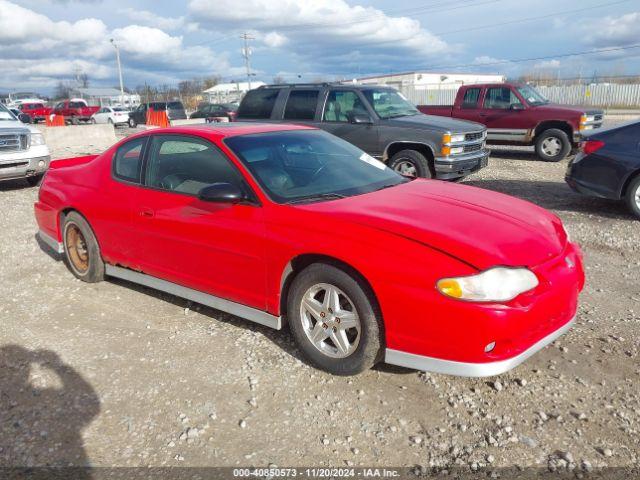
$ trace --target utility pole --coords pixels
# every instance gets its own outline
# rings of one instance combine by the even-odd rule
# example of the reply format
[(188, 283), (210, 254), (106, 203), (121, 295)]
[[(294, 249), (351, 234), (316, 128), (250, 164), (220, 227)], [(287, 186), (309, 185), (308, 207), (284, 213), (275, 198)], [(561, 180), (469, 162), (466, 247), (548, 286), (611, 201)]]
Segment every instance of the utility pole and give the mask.
[(119, 46), (115, 43), (114, 38), (110, 39), (111, 44), (113, 45), (116, 51), (116, 56), (119, 75), (120, 95), (120, 103), (123, 107), (124, 103), (123, 99), (124, 95), (123, 78), (119, 50)]
[(244, 46), (242, 50), (242, 54), (245, 60), (245, 64), (247, 73), (248, 83), (248, 90), (251, 90), (251, 76), (252, 76), (250, 64), (250, 58), (252, 54), (252, 51), (249, 45), (248, 41), (256, 38), (251, 36), (247, 33), (243, 33), (240, 38), (244, 39)]

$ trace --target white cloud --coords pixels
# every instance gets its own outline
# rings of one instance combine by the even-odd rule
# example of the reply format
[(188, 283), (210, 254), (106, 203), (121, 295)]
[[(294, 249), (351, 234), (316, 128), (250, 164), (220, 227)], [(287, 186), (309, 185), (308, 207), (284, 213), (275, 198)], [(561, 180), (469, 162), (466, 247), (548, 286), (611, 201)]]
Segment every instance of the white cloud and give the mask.
[(551, 59), (553, 60), (546, 60), (536, 63), (533, 67), (534, 69), (549, 70), (556, 70), (560, 68), (561, 67), (561, 63), (560, 61), (556, 59)]
[(274, 48), (280, 47), (288, 43), (289, 39), (285, 36), (277, 32), (273, 31), (266, 34), (259, 33), (258, 37), (265, 45), (269, 47)]
[(202, 28), (208, 27), (212, 29), (233, 26), (250, 25), (256, 31), (265, 33), (272, 32), (288, 38), (291, 50), (298, 55), (312, 57), (316, 55), (319, 48), (326, 49), (330, 47), (338, 47), (333, 53), (344, 53), (339, 47), (359, 50), (368, 53), (403, 50), (425, 58), (439, 57), (450, 52), (452, 47), (438, 37), (423, 29), (417, 20), (406, 17), (392, 17), (373, 7), (351, 6), (343, 0), (247, 0), (240, 2), (233, 0), (190, 0), (189, 9), (192, 16), (198, 19)]
[(634, 12), (616, 17), (609, 16), (587, 22), (583, 25), (582, 30), (588, 43), (601, 47), (622, 46), (636, 43), (640, 43), (640, 12)]
[[(109, 40), (113, 37), (120, 49), (124, 68), (125, 82), (132, 86), (153, 79), (166, 83), (192, 76), (202, 76), (216, 73), (225, 75), (234, 74), (240, 71), (231, 67), (225, 55), (216, 54), (208, 46), (184, 46), (183, 36), (173, 36), (159, 28), (133, 24), (110, 30), (101, 20), (94, 18), (85, 18), (75, 22), (55, 21), (44, 15), (6, 0), (0, 0), (0, 68), (0, 84), (4, 89), (21, 87), (38, 79), (40, 85), (49, 86), (61, 79), (69, 80), (79, 71), (88, 74), (91, 80), (116, 81), (115, 51)], [(275, 42), (279, 39), (272, 37), (270, 41)]]
[(163, 30), (173, 30), (184, 29), (190, 32), (196, 31), (198, 28), (198, 24), (194, 22), (188, 22), (185, 16), (179, 16), (174, 18), (161, 16), (146, 10), (138, 10), (128, 7), (127, 8), (119, 9), (118, 12), (139, 24), (147, 26), (151, 26)]

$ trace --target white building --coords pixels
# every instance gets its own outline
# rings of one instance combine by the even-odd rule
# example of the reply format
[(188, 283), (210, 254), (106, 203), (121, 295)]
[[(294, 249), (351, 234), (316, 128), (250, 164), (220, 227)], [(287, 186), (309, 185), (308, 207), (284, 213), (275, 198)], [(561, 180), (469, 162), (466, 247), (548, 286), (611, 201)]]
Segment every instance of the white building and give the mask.
[(264, 82), (257, 81), (253, 82), (244, 82), (226, 83), (218, 84), (202, 92), (211, 103), (228, 103), (239, 102), (247, 91), (260, 87), (266, 84)]
[(413, 87), (417, 90), (444, 89), (457, 89), (462, 85), (477, 83), (501, 83), (506, 81), (506, 76), (494, 74), (441, 73), (423, 72), (407, 72), (394, 74), (365, 77), (364, 78), (354, 79), (354, 83), (369, 85), (386, 85), (394, 87), (400, 90)]
[(140, 104), (140, 95), (135, 93), (125, 93), (121, 96), (120, 90), (113, 88), (79, 88), (71, 90), (72, 96), (76, 96), (85, 99), (90, 105), (111, 106), (123, 106), (132, 108)]

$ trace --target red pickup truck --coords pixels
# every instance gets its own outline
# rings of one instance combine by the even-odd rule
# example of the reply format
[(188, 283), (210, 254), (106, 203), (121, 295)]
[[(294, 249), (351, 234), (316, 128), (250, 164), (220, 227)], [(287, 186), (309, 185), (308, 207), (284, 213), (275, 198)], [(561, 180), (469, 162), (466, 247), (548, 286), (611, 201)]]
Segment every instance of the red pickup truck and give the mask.
[(34, 124), (45, 120), (47, 116), (51, 113), (52, 109), (43, 103), (21, 103), (18, 107), (21, 112), (29, 116)]
[(458, 90), (454, 106), (417, 106), (424, 114), (450, 117), (476, 122), (486, 125), (488, 131), (487, 142), (491, 144), (512, 145), (534, 145), (537, 155), (542, 160), (556, 162), (566, 157), (579, 142), (583, 133), (600, 128), (603, 122), (603, 111), (591, 109), (552, 104), (533, 88), (528, 85), (521, 84), (499, 83), (501, 84), (475, 84), (463, 86)]
[(67, 123), (77, 124), (81, 121), (88, 122), (92, 121), (93, 114), (100, 110), (100, 106), (89, 106), (84, 99), (72, 99), (60, 102), (55, 105), (53, 111), (54, 114), (64, 116)]

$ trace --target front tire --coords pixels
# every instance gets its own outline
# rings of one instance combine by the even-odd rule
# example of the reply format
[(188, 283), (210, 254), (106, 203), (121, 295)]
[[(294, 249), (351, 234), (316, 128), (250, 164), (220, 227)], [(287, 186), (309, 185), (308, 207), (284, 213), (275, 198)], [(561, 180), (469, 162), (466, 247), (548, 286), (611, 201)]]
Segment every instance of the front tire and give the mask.
[(291, 285), (287, 301), (287, 314), (291, 330), (298, 346), (308, 360), (315, 366), (332, 374), (345, 376), (358, 374), (374, 366), (381, 357), (382, 349), (382, 331), (380, 316), (375, 299), (367, 286), (350, 274), (332, 265), (318, 263), (308, 267), (298, 274)]
[(45, 174), (36, 174), (38, 175), (31, 176), (26, 178), (27, 183), (31, 186), (34, 187), (39, 185), (44, 175)]
[(625, 202), (631, 213), (635, 215), (640, 220), (640, 174), (634, 179), (632, 180), (627, 189), (625, 198)]
[(393, 155), (389, 163), (389, 167), (398, 173), (405, 176), (414, 178), (416, 177), (429, 178), (433, 178), (433, 174), (430, 167), (429, 162), (423, 154), (415, 150), (408, 150), (403, 150)]
[(89, 224), (81, 215), (76, 212), (71, 212), (65, 216), (63, 226), (64, 259), (67, 266), (76, 277), (84, 282), (95, 283), (103, 280), (105, 268), (96, 238)]
[(558, 162), (562, 160), (570, 153), (572, 146), (568, 136), (564, 131), (557, 129), (548, 129), (543, 132), (537, 137), (535, 145), (536, 154), (541, 160), (549, 162)]

